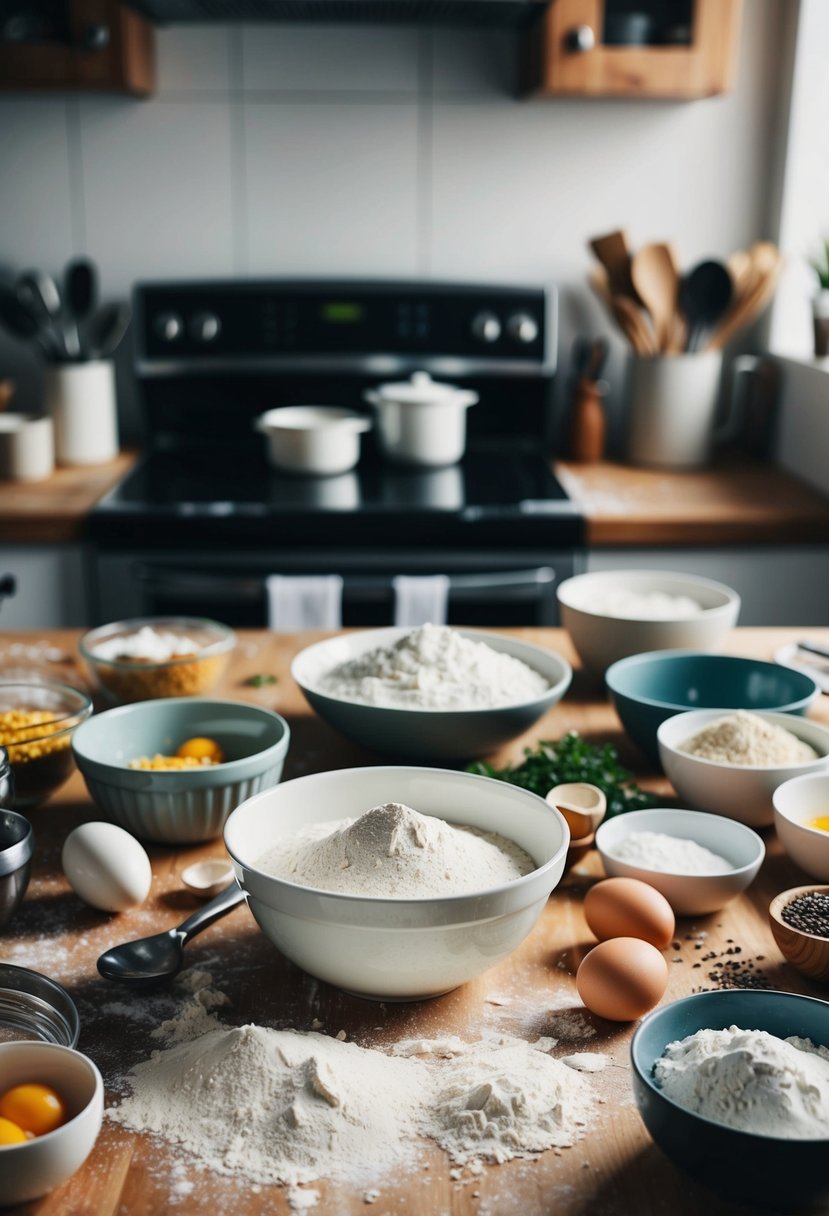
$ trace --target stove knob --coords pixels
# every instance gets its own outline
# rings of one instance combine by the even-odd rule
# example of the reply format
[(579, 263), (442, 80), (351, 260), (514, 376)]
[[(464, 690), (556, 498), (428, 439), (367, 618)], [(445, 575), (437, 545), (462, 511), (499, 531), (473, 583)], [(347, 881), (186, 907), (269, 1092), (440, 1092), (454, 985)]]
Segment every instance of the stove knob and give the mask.
[(501, 322), (493, 312), (485, 311), (477, 314), (473, 319), (471, 328), (473, 336), (484, 343), (495, 343), (501, 335)]
[(154, 322), (154, 328), (156, 333), (163, 341), (172, 342), (180, 338), (183, 332), (183, 324), (181, 316), (174, 312), (166, 312), (158, 315)]
[(538, 323), (532, 316), (526, 313), (516, 313), (508, 319), (507, 326), (510, 337), (517, 342), (524, 344), (530, 344), (535, 341), (539, 333)]
[(219, 335), (221, 328), (221, 322), (215, 314), (208, 312), (199, 312), (192, 317), (189, 324), (190, 333), (194, 340), (207, 344), (213, 342)]

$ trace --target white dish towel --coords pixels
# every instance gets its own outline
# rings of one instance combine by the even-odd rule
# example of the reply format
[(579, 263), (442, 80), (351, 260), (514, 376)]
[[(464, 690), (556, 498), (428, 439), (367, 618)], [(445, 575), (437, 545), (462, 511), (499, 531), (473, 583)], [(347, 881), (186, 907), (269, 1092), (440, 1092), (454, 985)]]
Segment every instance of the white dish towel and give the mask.
[(342, 627), (342, 602), (343, 580), (339, 575), (290, 576), (275, 574), (267, 577), (266, 584), (268, 607), (268, 627), (274, 631), (287, 632), (315, 629), (334, 630)]
[(427, 624), (443, 625), (447, 622), (450, 579), (446, 574), (424, 576), (412, 576), (398, 575), (393, 578), (394, 604), (394, 622), (395, 626), (417, 627)]

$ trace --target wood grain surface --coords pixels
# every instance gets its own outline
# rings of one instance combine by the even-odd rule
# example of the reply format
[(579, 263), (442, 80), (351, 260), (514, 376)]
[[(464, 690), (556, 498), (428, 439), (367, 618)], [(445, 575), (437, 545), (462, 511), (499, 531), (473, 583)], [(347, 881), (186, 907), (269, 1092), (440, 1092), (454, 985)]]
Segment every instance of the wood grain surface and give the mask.
[(0, 543), (42, 544), (80, 541), (84, 538), (85, 522), (94, 504), (130, 471), (136, 460), (136, 453), (122, 452), (113, 460), (100, 465), (57, 468), (49, 478), (34, 483), (0, 481)]
[[(555, 890), (539, 922), (520, 948), (482, 977), (436, 1000), (386, 1005), (355, 998), (314, 980), (287, 962), (260, 933), (244, 904), (188, 946), (188, 963), (209, 972), (229, 1002), (218, 1014), (228, 1025), (257, 1024), (304, 1030), (317, 1026), (364, 1046), (382, 1046), (403, 1037), (455, 1034), (470, 1040), (500, 1032), (532, 1041), (545, 1034), (559, 1039), (555, 1056), (581, 1050), (608, 1053), (613, 1063), (588, 1079), (598, 1098), (594, 1120), (574, 1147), (486, 1168), (480, 1176), (452, 1177), (445, 1153), (424, 1141), (416, 1165), (373, 1180), (380, 1197), (368, 1204), (364, 1187), (321, 1181), (319, 1216), (444, 1216), (694, 1216), (699, 1213), (733, 1216), (750, 1210), (722, 1201), (678, 1172), (652, 1143), (637, 1113), (631, 1092), (628, 1052), (633, 1025), (608, 1023), (582, 1011), (573, 979), (579, 962), (594, 941), (584, 921), (581, 898), (602, 869), (593, 852)], [(181, 885), (181, 871), (194, 860), (224, 856), (222, 841), (186, 848), (148, 846), (155, 874), (150, 897), (141, 908), (111, 916), (87, 907), (72, 893), (60, 870), (60, 845), (74, 825), (98, 817), (78, 773), (45, 806), (30, 813), (36, 833), (35, 869), (26, 900), (0, 939), (0, 959), (47, 973), (68, 987), (83, 1021), (79, 1048), (96, 1060), (105, 1078), (109, 1105), (124, 1091), (128, 1070), (160, 1045), (152, 1030), (182, 1009), (189, 997), (180, 985), (137, 994), (102, 981), (94, 962), (108, 946), (176, 925), (198, 905)], [(30, 1216), (132, 1216), (290, 1213), (286, 1192), (201, 1170), (180, 1149), (160, 1139), (134, 1134), (106, 1120), (93, 1153), (75, 1177), (43, 1199), (12, 1211)], [(767, 907), (774, 894), (807, 879), (784, 855), (770, 828), (764, 832), (769, 855), (757, 880), (744, 896), (717, 915), (680, 919), (669, 959), (668, 1001), (719, 984), (717, 976), (728, 961), (750, 962), (772, 987), (826, 998), (829, 988), (804, 980), (782, 959), (768, 928)], [(288, 673), (292, 656), (322, 634), (276, 635), (259, 631), (240, 634), (240, 645), (219, 693), (274, 708), (290, 721), (292, 740), (284, 776), (378, 762), (378, 758), (343, 740), (312, 714)], [(533, 730), (496, 755), (498, 762), (520, 761), (523, 747), (574, 728), (593, 742), (611, 741), (645, 786), (676, 802), (664, 778), (645, 767), (599, 687), (580, 672), (566, 634), (559, 629), (526, 629), (505, 631), (556, 650), (577, 667), (571, 691)], [(778, 646), (799, 636), (799, 631), (744, 629), (730, 635), (729, 651), (769, 658)], [(78, 633), (62, 630), (47, 639), (70, 657), (52, 665), (56, 676), (77, 678), (73, 659)], [(244, 681), (256, 673), (274, 673), (279, 682), (253, 690)], [(821, 698), (813, 716), (829, 724), (829, 699)], [(12, 642), (36, 639), (0, 634), (0, 655)], [(809, 633), (829, 644), (829, 629)]]

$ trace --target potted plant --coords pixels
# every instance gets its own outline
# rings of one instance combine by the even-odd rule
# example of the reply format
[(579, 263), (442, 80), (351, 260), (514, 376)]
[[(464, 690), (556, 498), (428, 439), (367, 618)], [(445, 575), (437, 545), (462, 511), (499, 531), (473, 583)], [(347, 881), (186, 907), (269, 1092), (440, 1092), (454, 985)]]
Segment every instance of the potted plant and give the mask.
[(812, 268), (817, 276), (819, 286), (812, 300), (815, 357), (822, 358), (829, 356), (829, 236), (823, 239), (821, 256), (811, 261)]

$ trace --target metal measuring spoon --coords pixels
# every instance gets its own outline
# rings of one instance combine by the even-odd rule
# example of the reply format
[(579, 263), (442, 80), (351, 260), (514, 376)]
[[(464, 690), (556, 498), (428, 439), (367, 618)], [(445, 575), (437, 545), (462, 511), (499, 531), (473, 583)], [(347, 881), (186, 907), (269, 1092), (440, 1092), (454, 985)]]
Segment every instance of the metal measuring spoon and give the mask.
[(134, 986), (151, 984), (174, 977), (182, 967), (184, 960), (184, 947), (190, 939), (230, 911), (244, 899), (244, 893), (234, 881), (219, 895), (194, 913), (181, 924), (164, 932), (113, 947), (100, 956), (97, 962), (98, 971), (106, 979)]

